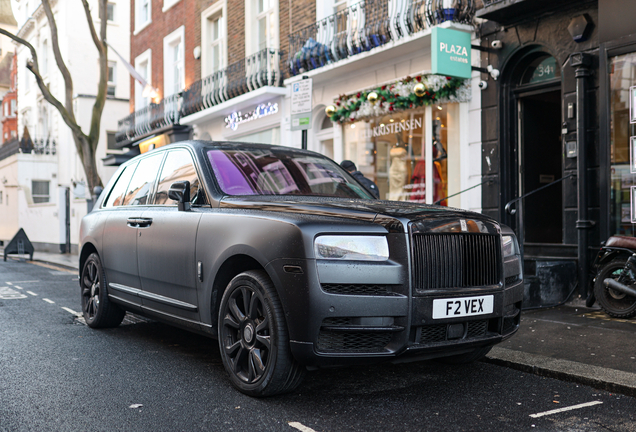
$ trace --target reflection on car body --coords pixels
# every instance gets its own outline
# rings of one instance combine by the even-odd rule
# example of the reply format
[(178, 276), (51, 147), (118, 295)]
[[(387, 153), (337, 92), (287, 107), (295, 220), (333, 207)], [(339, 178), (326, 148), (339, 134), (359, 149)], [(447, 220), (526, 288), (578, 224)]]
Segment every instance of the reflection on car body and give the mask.
[(80, 284), (83, 315), (90, 327), (117, 327), (128, 310), (218, 339), (222, 360), (233, 384), (246, 395), (263, 396), (291, 391), (298, 386), (308, 368), (398, 360), (438, 358), (450, 363), (468, 363), (484, 356), (493, 345), (512, 335), (518, 328), (523, 288), (519, 250), (513, 232), (487, 217), (475, 213), (429, 205), (377, 200), (333, 161), (315, 153), (283, 147), (251, 144), (188, 141), (164, 147), (134, 158), (121, 166), (81, 224)]

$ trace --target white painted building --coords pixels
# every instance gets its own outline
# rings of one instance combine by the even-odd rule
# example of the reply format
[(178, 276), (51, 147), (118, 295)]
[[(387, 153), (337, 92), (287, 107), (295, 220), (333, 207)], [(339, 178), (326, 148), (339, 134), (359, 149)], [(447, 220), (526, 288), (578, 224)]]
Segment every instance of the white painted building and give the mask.
[[(86, 186), (86, 177), (71, 132), (53, 106), (44, 100), (33, 76), (25, 67), (31, 56), (27, 47), (17, 44), (18, 68), (18, 134), (22, 138), (26, 127), (37, 151), (25, 153), (25, 144), (16, 155), (5, 149), (5, 159), (0, 160), (0, 191), (3, 201), (0, 205), (0, 239), (6, 243), (20, 227), (24, 229), (37, 250), (57, 251), (76, 251), (79, 238), (79, 223), (87, 211), (87, 200), (90, 196)], [(60, 52), (73, 79), (74, 91), (74, 112), (79, 125), (88, 134), (95, 96), (97, 92), (99, 57), (91, 37), (83, 8), (80, 2), (51, 0), (57, 27)], [(31, 43), (37, 49), (40, 71), (52, 94), (63, 103), (65, 91), (63, 78), (57, 67), (53, 53), (49, 23), (39, 0), (14, 0), (14, 15), (18, 23), (18, 35)], [(108, 143), (113, 142), (118, 120), (126, 115), (129, 109), (129, 75), (117, 56), (109, 49), (109, 70), (108, 97), (102, 116), (100, 137), (97, 153), (97, 168), (104, 185), (117, 168), (104, 166), (100, 159), (119, 151), (110, 149)], [(108, 2), (108, 18), (107, 40), (124, 58), (129, 58), (130, 46), (130, 0), (114, 0)], [(95, 27), (99, 33), (100, 20), (96, 0), (89, 0)]]

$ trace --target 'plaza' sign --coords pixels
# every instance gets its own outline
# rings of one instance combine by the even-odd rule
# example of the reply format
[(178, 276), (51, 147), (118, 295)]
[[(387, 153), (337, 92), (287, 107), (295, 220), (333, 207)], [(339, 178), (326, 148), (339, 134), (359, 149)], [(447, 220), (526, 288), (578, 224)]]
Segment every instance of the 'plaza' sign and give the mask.
[(471, 78), (471, 37), (469, 33), (457, 30), (444, 28), (434, 27), (431, 34), (432, 72), (435, 74), (461, 78)]

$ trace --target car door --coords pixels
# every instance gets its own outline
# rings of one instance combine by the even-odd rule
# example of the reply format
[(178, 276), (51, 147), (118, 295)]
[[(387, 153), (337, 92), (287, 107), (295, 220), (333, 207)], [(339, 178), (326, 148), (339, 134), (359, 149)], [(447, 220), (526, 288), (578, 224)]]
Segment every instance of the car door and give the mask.
[(153, 190), (163, 154), (157, 154), (140, 160), (137, 164), (127, 167), (121, 175), (108, 198), (105, 205), (109, 210), (109, 214), (106, 224), (103, 239), (103, 264), (106, 272), (110, 295), (114, 296), (130, 305), (141, 306), (140, 296), (141, 286), (138, 269), (137, 252), (137, 240), (140, 230), (147, 229), (147, 223), (141, 219)]
[[(196, 236), (201, 213), (198, 207), (205, 198), (190, 152), (185, 149), (175, 149), (168, 152), (159, 176), (154, 203), (142, 216), (146, 220), (150, 220), (151, 224), (144, 230), (139, 233), (137, 244), (139, 272), (143, 291), (143, 307), (168, 317), (179, 317), (182, 324), (191, 323), (194, 327), (199, 320), (197, 297), (197, 266), (195, 260)], [(172, 182), (190, 181), (192, 209), (187, 211), (178, 211), (177, 202), (168, 198), (168, 191)]]

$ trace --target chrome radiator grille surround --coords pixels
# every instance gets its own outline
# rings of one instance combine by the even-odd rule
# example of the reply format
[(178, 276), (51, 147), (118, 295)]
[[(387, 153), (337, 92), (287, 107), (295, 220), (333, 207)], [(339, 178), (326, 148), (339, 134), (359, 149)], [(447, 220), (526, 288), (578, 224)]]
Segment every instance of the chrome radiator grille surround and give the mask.
[(499, 235), (489, 234), (459, 233), (444, 233), (426, 234), (412, 233), (413, 287), (416, 293), (422, 293), (428, 290), (455, 288), (465, 288), (498, 285), (501, 281), (501, 243)]

